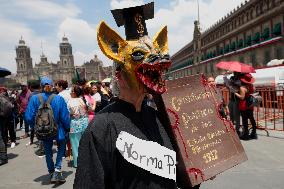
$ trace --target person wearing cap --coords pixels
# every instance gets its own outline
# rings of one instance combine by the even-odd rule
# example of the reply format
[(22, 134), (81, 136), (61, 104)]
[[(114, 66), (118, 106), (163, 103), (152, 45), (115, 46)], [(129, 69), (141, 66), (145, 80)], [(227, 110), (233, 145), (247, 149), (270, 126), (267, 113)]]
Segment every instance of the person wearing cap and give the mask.
[[(66, 138), (70, 129), (70, 116), (67, 107), (66, 103), (62, 97), (56, 94), (51, 101), (50, 104), (53, 111), (54, 119), (57, 125), (57, 135), (56, 137), (43, 140), (44, 149), (46, 157), (46, 162), (49, 174), (50, 174), (51, 183), (61, 183), (65, 182), (61, 171), (62, 163), (62, 158), (65, 152)], [(38, 109), (40, 105), (40, 100), (37, 94), (33, 95), (30, 99), (26, 110), (25, 117), (27, 121), (33, 126), (35, 125), (35, 120)], [(43, 90), (39, 95), (42, 95), (44, 101), (46, 102), (50, 95), (52, 95), (52, 80), (47, 77), (43, 77), (41, 80), (41, 86)], [(58, 150), (55, 165), (53, 159), (53, 153), (52, 148), (53, 144), (53, 140), (57, 141)]]
[[(242, 136), (240, 138), (244, 140), (255, 139), (257, 139), (256, 128), (256, 123), (253, 115), (253, 111), (254, 109), (253, 104), (248, 104), (248, 100), (247, 100), (254, 91), (253, 84), (255, 80), (252, 76), (251, 74), (247, 73), (240, 77), (241, 84), (240, 89), (240, 91), (235, 93), (236, 96), (240, 99), (238, 107), (239, 107), (240, 113), (242, 117), (242, 122), (244, 130), (244, 132)], [(252, 131), (250, 135), (249, 134), (248, 125), (248, 121), (249, 119), (252, 125)]]

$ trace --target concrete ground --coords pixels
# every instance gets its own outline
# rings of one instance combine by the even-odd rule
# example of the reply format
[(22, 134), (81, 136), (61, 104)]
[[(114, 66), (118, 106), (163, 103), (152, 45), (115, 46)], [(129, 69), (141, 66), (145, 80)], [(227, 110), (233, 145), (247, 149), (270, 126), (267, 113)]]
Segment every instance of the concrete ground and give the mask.
[[(211, 180), (206, 182), (201, 185), (201, 189), (280, 189), (284, 189), (284, 132), (274, 132), (270, 131), (270, 137), (267, 137), (265, 131), (258, 131), (259, 136), (259, 140), (241, 141), (246, 151), (249, 160), (219, 175), (212, 181)], [(25, 143), (28, 143), (29, 139), (21, 139), (16, 147), (13, 149), (8, 148), (9, 159), (9, 163), (0, 167), (0, 189), (40, 189), (51, 188), (68, 189), (72, 188), (76, 169), (69, 167), (67, 159), (63, 159), (63, 174), (66, 178), (66, 183), (59, 185), (48, 184), (49, 179), (45, 162), (45, 158), (40, 158), (34, 154), (35, 145), (26, 147)], [(19, 137), (22, 133), (22, 131), (16, 133)]]

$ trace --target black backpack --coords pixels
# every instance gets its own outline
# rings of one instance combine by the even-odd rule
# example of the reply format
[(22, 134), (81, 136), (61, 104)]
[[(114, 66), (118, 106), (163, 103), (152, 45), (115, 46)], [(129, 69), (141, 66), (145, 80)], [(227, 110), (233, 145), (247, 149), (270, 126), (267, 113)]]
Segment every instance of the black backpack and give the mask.
[(1, 94), (0, 97), (0, 116), (3, 117), (8, 117), (12, 115), (13, 105), (8, 97), (5, 96)]
[(262, 97), (258, 92), (256, 93), (250, 94), (246, 99), (246, 103), (247, 107), (251, 107), (254, 106), (256, 107), (260, 105), (262, 101)]
[(56, 136), (57, 134), (57, 130), (58, 130), (56, 122), (54, 118), (54, 116), (52, 108), (50, 104), (52, 100), (56, 95), (54, 94), (50, 95), (45, 103), (41, 94), (39, 94), (37, 95), (40, 101), (40, 105), (37, 112), (35, 119), (35, 133), (38, 139), (41, 140), (45, 140)]

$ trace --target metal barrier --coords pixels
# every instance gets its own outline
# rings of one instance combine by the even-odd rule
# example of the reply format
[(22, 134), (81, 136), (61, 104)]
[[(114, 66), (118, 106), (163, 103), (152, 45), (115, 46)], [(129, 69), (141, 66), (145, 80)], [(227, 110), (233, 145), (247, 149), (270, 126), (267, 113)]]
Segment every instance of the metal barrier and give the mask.
[[(262, 103), (257, 107), (255, 107), (254, 114), (257, 124), (257, 129), (264, 130), (268, 133), (266, 134), (269, 135), (268, 130), (280, 131), (284, 131), (284, 120), (283, 122), (284, 114), (284, 89), (266, 88), (257, 88), (255, 92), (259, 92), (259, 93), (262, 97)], [(221, 91), (225, 102), (228, 104), (229, 100), (229, 95), (230, 95), (228, 90), (223, 88)]]

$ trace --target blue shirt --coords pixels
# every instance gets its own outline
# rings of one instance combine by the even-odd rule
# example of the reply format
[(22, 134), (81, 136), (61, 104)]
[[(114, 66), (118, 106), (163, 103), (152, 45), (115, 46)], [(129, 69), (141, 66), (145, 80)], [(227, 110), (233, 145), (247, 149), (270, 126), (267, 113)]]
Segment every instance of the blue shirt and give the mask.
[[(58, 127), (57, 140), (61, 140), (65, 139), (66, 130), (70, 130), (70, 115), (66, 104), (64, 100), (61, 96), (57, 95), (52, 99), (51, 104), (50, 102), (53, 111), (55, 122), (56, 122)], [(25, 112), (25, 118), (32, 128), (34, 127), (36, 114), (40, 105), (40, 101), (38, 96), (37, 95), (33, 95), (30, 99), (27, 108)], [(51, 93), (40, 93), (43, 97), (44, 102), (46, 102)]]

